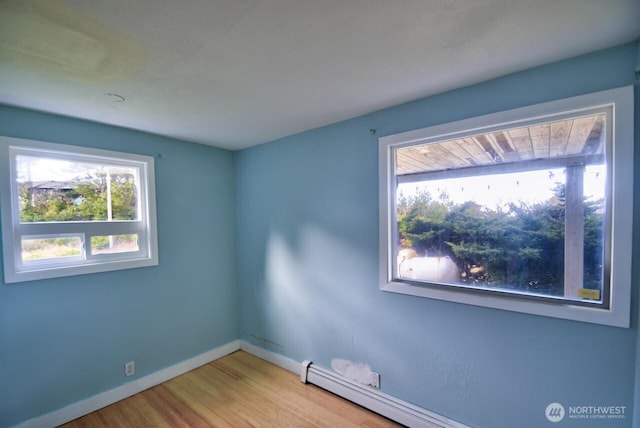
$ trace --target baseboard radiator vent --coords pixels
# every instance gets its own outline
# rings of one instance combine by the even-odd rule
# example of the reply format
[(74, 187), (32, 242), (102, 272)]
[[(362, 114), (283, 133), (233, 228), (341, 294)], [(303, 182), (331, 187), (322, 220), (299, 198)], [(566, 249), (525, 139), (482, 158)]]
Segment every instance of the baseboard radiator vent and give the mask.
[(409, 427), (422, 428), (468, 428), (467, 426), (437, 414), (390, 396), (370, 387), (359, 384), (338, 374), (315, 365), (310, 361), (304, 361), (300, 372), (301, 382), (313, 384), (392, 420)]

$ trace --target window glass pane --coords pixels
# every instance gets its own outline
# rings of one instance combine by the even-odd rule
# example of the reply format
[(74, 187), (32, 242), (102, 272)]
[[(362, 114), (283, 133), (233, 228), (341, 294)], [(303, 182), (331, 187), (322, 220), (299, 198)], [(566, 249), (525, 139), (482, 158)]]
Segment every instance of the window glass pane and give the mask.
[(42, 260), (49, 260), (64, 259), (72, 257), (77, 257), (81, 256), (82, 248), (82, 242), (80, 237), (62, 237), (41, 239), (39, 238), (23, 238), (21, 242), (22, 250), (22, 260), (26, 262)]
[(138, 168), (88, 162), (66, 160), (50, 157), (26, 155), (16, 155), (16, 177), (19, 193), (20, 219), (22, 223), (35, 222), (83, 221), (138, 220)]
[(122, 253), (139, 251), (138, 242), (138, 234), (123, 234), (121, 235), (95, 236), (91, 236), (91, 255)]
[(607, 168), (605, 163), (604, 134), (605, 114), (590, 116), (511, 129), (453, 140), (414, 145), (396, 149), (396, 231), (395, 253), (398, 257), (393, 278), (428, 283), (437, 283), (591, 302), (602, 302), (604, 290), (605, 241)]

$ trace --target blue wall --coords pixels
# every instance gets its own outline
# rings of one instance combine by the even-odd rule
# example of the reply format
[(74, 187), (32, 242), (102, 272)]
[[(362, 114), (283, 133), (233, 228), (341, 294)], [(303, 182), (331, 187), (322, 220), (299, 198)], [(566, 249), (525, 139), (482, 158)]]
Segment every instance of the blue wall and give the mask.
[[(636, 339), (636, 348), (635, 383), (634, 406), (634, 427), (640, 426), (640, 325), (639, 320), (640, 306), (635, 312), (634, 325), (638, 332)], [(635, 127), (636, 149), (634, 166), (636, 167), (634, 185), (635, 189), (640, 189), (640, 173), (637, 169), (640, 164), (640, 151), (638, 141), (640, 138), (640, 84), (636, 84), (635, 89)], [(634, 265), (632, 271), (632, 277), (636, 286), (632, 297), (634, 302), (640, 302), (640, 289), (637, 285), (640, 274), (640, 264), (638, 261), (640, 246), (640, 226), (636, 221), (634, 225), (633, 237), (634, 247)], [(640, 196), (636, 196), (634, 200), (634, 219), (637, 219), (640, 212)], [(640, 73), (640, 42), (638, 42), (638, 62), (636, 66), (637, 73)]]
[(55, 410), (125, 383), (124, 362), (135, 360), (138, 378), (237, 339), (237, 296), (235, 286), (235, 209), (233, 156), (231, 152), (107, 126), (0, 106), (0, 135), (117, 150), (155, 156), (160, 265), (154, 267), (15, 284), (0, 284), (0, 427), (10, 426)]
[[(638, 300), (637, 293), (638, 268), (634, 269), (633, 328), (623, 329), (515, 313), (382, 292), (378, 290), (378, 137), (512, 108), (633, 84), (638, 45), (630, 44), (499, 78), (488, 82), (438, 95), (286, 138), (236, 153), (238, 284), (241, 338), (299, 361), (309, 359), (329, 369), (332, 357), (366, 363), (381, 374), (382, 391), (472, 426), (503, 427), (553, 425), (545, 419), (544, 410), (551, 401), (571, 406), (626, 406), (626, 419), (610, 422), (612, 426), (632, 426), (635, 380)], [(584, 421), (565, 419), (563, 426), (586, 426)], [(634, 251), (634, 264), (638, 266), (638, 251)], [(639, 244), (637, 230), (634, 248)]]

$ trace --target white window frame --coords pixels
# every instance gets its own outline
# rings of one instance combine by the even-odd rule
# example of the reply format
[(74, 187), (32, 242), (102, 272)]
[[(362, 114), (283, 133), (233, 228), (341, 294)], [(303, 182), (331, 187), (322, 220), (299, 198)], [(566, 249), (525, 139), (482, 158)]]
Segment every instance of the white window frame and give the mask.
[[(634, 120), (633, 87), (629, 86), (515, 109), (382, 137), (379, 140), (380, 278), (380, 288), (384, 291), (531, 314), (627, 328), (630, 323), (632, 233), (633, 217), (633, 176)], [(607, 162), (612, 171), (611, 213), (610, 242), (610, 299), (608, 308), (571, 304), (569, 300), (535, 299), (522, 298), (514, 294), (429, 284), (419, 284), (394, 279), (394, 271), (397, 260), (394, 248), (396, 229), (395, 207), (396, 195), (396, 181), (394, 151), (397, 148), (492, 132), (535, 122), (550, 121), (563, 115), (571, 115), (608, 107), (612, 113), (611, 127), (607, 131), (607, 142), (610, 146)]]
[[(154, 158), (148, 156), (8, 137), (0, 137), (0, 199), (4, 272), (4, 283), (11, 283), (109, 271), (158, 265), (157, 225), (156, 214)], [(140, 173), (136, 183), (138, 192), (138, 214), (136, 220), (118, 221), (74, 221), (21, 223), (15, 159), (20, 154), (62, 159), (135, 167)], [(81, 242), (81, 252), (78, 256), (30, 261), (22, 261), (22, 238), (55, 238), (64, 236), (79, 237)], [(91, 254), (91, 236), (136, 234), (138, 238), (138, 250), (108, 254)]]

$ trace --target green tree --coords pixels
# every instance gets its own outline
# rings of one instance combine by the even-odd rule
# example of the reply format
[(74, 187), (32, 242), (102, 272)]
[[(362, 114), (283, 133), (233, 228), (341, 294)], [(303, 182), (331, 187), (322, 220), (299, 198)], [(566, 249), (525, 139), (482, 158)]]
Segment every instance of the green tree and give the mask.
[[(72, 189), (68, 191), (67, 186), (56, 186), (60, 189), (44, 189), (34, 188), (31, 183), (21, 183), (20, 188), (20, 201), (21, 221), (26, 222), (53, 221), (103, 221), (108, 219), (107, 198), (107, 174), (101, 172), (73, 182)], [(111, 196), (112, 220), (136, 220), (137, 196), (137, 191), (133, 174), (111, 174), (111, 180), (110, 184)]]
[[(504, 207), (491, 209), (470, 201), (454, 204), (443, 194), (436, 200), (429, 192), (421, 191), (409, 197), (402, 195), (398, 198), (397, 211), (399, 242), (400, 247), (415, 249), (420, 255), (449, 255), (456, 262), (463, 276), (463, 281), (480, 285), (507, 287), (530, 292), (562, 295), (564, 286), (565, 187), (563, 183), (557, 183), (553, 189), (553, 196), (544, 202), (533, 204), (511, 203)], [(600, 288), (603, 246), (603, 217), (604, 209), (602, 200), (592, 201), (584, 200), (585, 229), (584, 236), (585, 270), (584, 283), (586, 288)]]
[(446, 243), (448, 227), (446, 222), (450, 204), (446, 195), (441, 195), (440, 200), (434, 200), (428, 191), (420, 191), (415, 195), (408, 198), (401, 194), (398, 203), (398, 223), (401, 247), (412, 248), (421, 254), (428, 253), (435, 255), (440, 255), (450, 252)]

